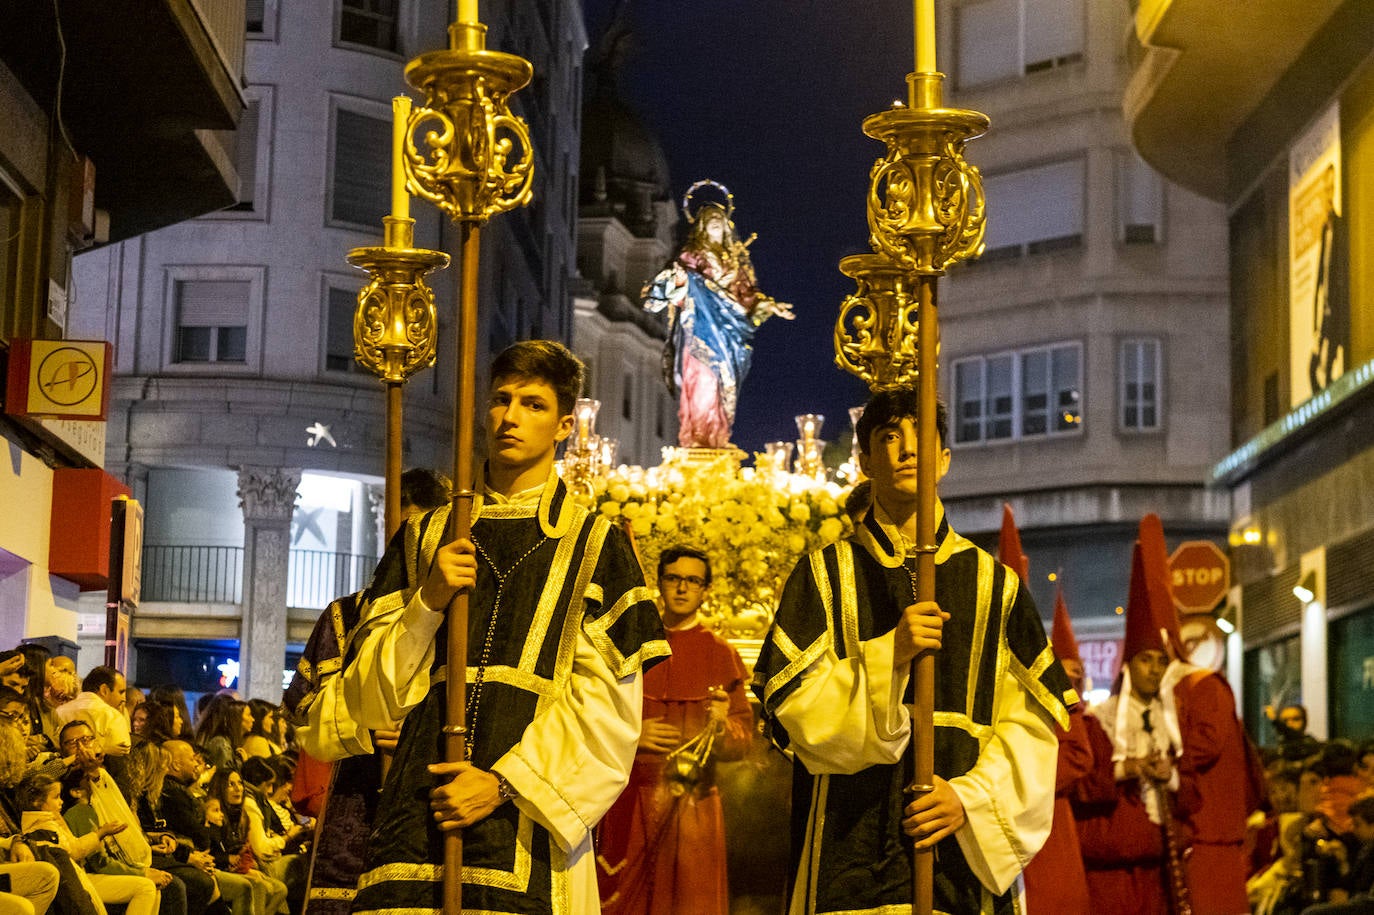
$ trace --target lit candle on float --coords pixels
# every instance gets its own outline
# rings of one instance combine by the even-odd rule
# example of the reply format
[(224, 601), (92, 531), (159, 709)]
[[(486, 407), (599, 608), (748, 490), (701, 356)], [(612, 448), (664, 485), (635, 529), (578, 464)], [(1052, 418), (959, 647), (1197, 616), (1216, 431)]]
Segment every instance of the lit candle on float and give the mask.
[(824, 416), (819, 414), (803, 414), (794, 418), (802, 441), (811, 441), (819, 436), (824, 420)]
[[(936, 72), (936, 42), (934, 0), (915, 0), (914, 19), (916, 56), (915, 61), (915, 72)], [(475, 6), (476, 0), (472, 0)]]
[(574, 444), (579, 451), (585, 451), (588, 446), (590, 438), (594, 431), (595, 422), (599, 409), (600, 401), (589, 398), (580, 398), (575, 402), (574, 409), (575, 433)]
[(410, 198), (406, 188), (405, 158), (406, 139), (412, 102), (408, 96), (399, 95), (393, 98), (393, 135), (391, 216), (400, 219), (408, 219)]

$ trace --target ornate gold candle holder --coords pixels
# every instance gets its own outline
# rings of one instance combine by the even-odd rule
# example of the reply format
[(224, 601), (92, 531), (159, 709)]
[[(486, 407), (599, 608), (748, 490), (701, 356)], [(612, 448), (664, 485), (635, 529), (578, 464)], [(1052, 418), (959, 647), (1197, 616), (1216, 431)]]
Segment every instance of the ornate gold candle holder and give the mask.
[(401, 523), (399, 483), (401, 472), (402, 415), (401, 398), (404, 383), (415, 371), (434, 365), (437, 335), (436, 305), (433, 292), (424, 280), (425, 275), (448, 266), (449, 256), (441, 252), (413, 247), (413, 218), (384, 216), (384, 245), (353, 248), (346, 257), (349, 263), (368, 272), (371, 280), (360, 290), (353, 325), (356, 361), (380, 379), (386, 387), (385, 498), (385, 530), (389, 538)]
[(888, 152), (871, 169), (867, 209), (872, 250), (911, 271), (931, 275), (941, 274), (949, 265), (982, 253), (986, 215), (980, 171), (964, 159), (964, 143), (987, 132), (989, 117), (976, 111), (942, 107), (942, 73), (913, 73), (908, 75), (910, 105), (894, 107), (866, 118), (863, 124), (864, 133), (885, 143)]
[(413, 220), (385, 217), (386, 241), (385, 245), (354, 248), (346, 255), (349, 263), (368, 272), (372, 279), (360, 290), (354, 318), (355, 357), (358, 363), (388, 384), (401, 384), (416, 371), (434, 365), (437, 334), (437, 316), (433, 291), (424, 281), (425, 275), (448, 266), (450, 258), (444, 252), (413, 248)]
[[(411, 111), (405, 154), (408, 189), (447, 213), (454, 221), (479, 222), (530, 202), (534, 172), (534, 156), (527, 124), (509, 110), (509, 96), (528, 84), (534, 71), (529, 61), (515, 55), (485, 49), (486, 26), (478, 22), (455, 22), (449, 25), (450, 48), (420, 55), (408, 64), (405, 74), (408, 83), (425, 94), (425, 103)], [(414, 132), (428, 123), (433, 127), (424, 132), (422, 147), (415, 145)]]

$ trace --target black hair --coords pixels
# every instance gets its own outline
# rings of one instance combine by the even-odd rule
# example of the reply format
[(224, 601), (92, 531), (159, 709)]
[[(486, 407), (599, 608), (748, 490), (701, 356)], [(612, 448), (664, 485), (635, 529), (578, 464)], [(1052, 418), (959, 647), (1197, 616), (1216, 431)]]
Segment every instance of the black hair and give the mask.
[(190, 740), (192, 736), (192, 723), (184, 692), (181, 687), (174, 684), (165, 684), (154, 687), (147, 695), (147, 699), (159, 701), (179, 711), (181, 715), (181, 727), (179, 733), (174, 735), (183, 739)]
[[(897, 386), (882, 389), (874, 393), (864, 408), (863, 413), (855, 427), (860, 449), (863, 454), (869, 455), (871, 436), (876, 429), (899, 422), (903, 418), (917, 419), (919, 408), (918, 392), (914, 386)], [(947, 407), (942, 400), (937, 399), (935, 421), (941, 447), (945, 447), (947, 443), (948, 421)]]
[(1374, 796), (1367, 796), (1362, 796), (1351, 802), (1347, 812), (1350, 817), (1358, 817), (1366, 823), (1374, 825)]
[(17, 691), (5, 686), (0, 685), (0, 706), (15, 702), (26, 704), (26, 697)]
[(705, 580), (708, 585), (712, 580), (712, 575), (710, 559), (705, 552), (696, 548), (680, 544), (667, 547), (661, 552), (658, 562), (658, 577), (662, 576), (666, 567), (676, 561), (683, 558), (693, 558), (702, 562), (705, 567)]
[(403, 511), (413, 509), (428, 511), (448, 503), (450, 499), (451, 483), (445, 475), (427, 468), (411, 468), (402, 473), (400, 479), (400, 506)]
[(508, 377), (517, 377), (537, 379), (548, 384), (554, 389), (560, 415), (569, 415), (582, 391), (584, 379), (584, 365), (564, 344), (547, 340), (530, 340), (515, 343), (503, 350), (492, 362), (489, 377), (491, 382)]
[(1341, 739), (1334, 739), (1327, 742), (1320, 752), (1317, 764), (1320, 772), (1325, 777), (1332, 777), (1340, 775), (1353, 775), (1356, 764), (1359, 758), (1355, 747), (1351, 742)]
[(291, 760), (279, 754), (266, 760), (273, 772), (276, 787), (279, 788), (286, 783), (294, 781), (296, 767)]
[(113, 689), (116, 682), (116, 677), (120, 675), (114, 668), (102, 665), (94, 668), (86, 675), (82, 682), (82, 691), (96, 693), (102, 687)]
[(240, 773), (246, 786), (251, 786), (255, 788), (266, 782), (276, 782), (277, 774), (267, 760), (261, 757), (251, 757), (244, 761), (240, 768)]
[(174, 706), (167, 702), (156, 699), (148, 699), (138, 707), (145, 708), (146, 719), (143, 733), (146, 738), (155, 743), (160, 744), (166, 741), (176, 739), (182, 739), (182, 734), (173, 730), (174, 718)]

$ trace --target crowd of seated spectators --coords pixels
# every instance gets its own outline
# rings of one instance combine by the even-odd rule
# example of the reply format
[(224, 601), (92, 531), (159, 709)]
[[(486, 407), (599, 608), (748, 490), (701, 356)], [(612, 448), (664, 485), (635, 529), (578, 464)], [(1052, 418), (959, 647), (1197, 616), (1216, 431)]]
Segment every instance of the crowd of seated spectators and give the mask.
[(1374, 740), (1358, 744), (1341, 738), (1322, 742), (1307, 733), (1306, 713), (1302, 706), (1292, 705), (1280, 709), (1272, 719), (1279, 736), (1277, 746), (1264, 750), (1270, 807), (1252, 820), (1252, 871), (1247, 886), (1252, 912), (1262, 915), (1355, 915), (1374, 912)]
[[(98, 666), (79, 679), (74, 662), (31, 643), (0, 653), (0, 915), (104, 915), (111, 907), (135, 915), (299, 915), (304, 905), (310, 847), (329, 769), (296, 752), (290, 722), (277, 705), (224, 690), (200, 696), (193, 714), (180, 687), (159, 684), (145, 694), (112, 668)], [(1356, 915), (1374, 912), (1374, 741), (1318, 740), (1307, 733), (1306, 712), (1295, 704), (1273, 714), (1278, 745), (1264, 750), (1269, 802), (1251, 821), (1251, 875), (1247, 885), (1252, 913), (1259, 915)]]
[[(277, 706), (261, 700), (243, 701), (229, 689), (203, 695), (193, 717), (180, 687), (159, 685), (146, 692), (128, 685), (118, 670), (98, 666), (79, 679), (72, 659), (52, 656), (41, 645), (27, 644), (0, 654), (0, 915), (103, 915), (112, 908), (136, 915), (298, 915), (303, 906), (314, 819), (293, 803), (297, 763), (290, 725)], [(316, 811), (318, 789), (311, 784), (304, 806)]]

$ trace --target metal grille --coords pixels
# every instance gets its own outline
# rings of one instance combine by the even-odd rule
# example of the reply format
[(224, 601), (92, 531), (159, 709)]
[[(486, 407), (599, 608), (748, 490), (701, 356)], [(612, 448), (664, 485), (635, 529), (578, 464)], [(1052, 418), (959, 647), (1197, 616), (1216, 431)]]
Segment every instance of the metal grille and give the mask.
[(152, 545), (144, 547), (141, 598), (142, 602), (223, 603), (239, 603), (241, 599), (243, 547), (211, 546), (166, 546)]
[(1374, 527), (1328, 548), (1326, 556), (1326, 600), (1328, 608), (1343, 608), (1356, 606), (1374, 600)]
[(1244, 586), (1242, 592), (1242, 612), (1244, 644), (1248, 648), (1265, 643), (1274, 635), (1299, 625), (1301, 621), (1301, 601), (1291, 592), (1299, 579), (1299, 567), (1294, 565), (1275, 574)]
[(378, 560), (375, 556), (294, 549), (289, 553), (288, 594), (288, 606), (296, 608), (323, 609), (334, 599), (360, 590), (369, 583)]
[[(142, 601), (147, 602), (212, 603), (238, 604), (242, 602), (243, 548), (207, 546), (155, 546), (145, 546), (143, 553)], [(377, 562), (376, 556), (294, 549), (289, 554), (287, 597), (289, 607), (322, 610), (335, 598), (355, 592), (367, 585)]]

